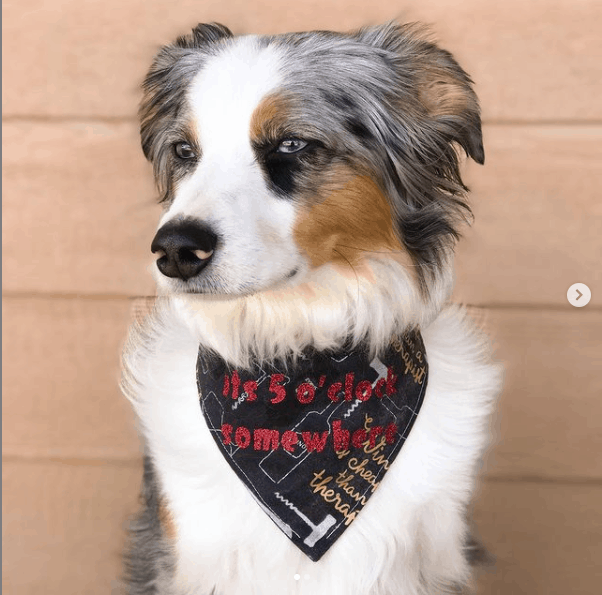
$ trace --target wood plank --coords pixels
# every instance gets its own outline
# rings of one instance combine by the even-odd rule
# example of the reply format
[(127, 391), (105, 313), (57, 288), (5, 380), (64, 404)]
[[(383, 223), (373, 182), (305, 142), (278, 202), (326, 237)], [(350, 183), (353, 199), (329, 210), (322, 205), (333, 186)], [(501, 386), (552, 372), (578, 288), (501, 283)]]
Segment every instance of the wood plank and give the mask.
[(17, 463), (4, 461), (2, 470), (3, 486), (2, 510), (3, 518), (3, 585), (5, 593), (15, 595), (74, 593), (97, 595), (117, 594), (121, 575), (121, 560), (127, 519), (135, 512), (142, 472), (140, 467), (74, 465), (63, 462), (39, 462)]
[(135, 124), (70, 123), (54, 124), (18, 122), (4, 126), (4, 215), (3, 220), (4, 290), (23, 292), (72, 292), (84, 294), (127, 294), (152, 293), (155, 285), (147, 269), (153, 260), (150, 245), (161, 210), (156, 204), (151, 172), (141, 153)]
[[(149, 248), (161, 210), (155, 204), (150, 169), (141, 156), (134, 124), (62, 123), (12, 123), (5, 125), (3, 248), (5, 291), (137, 295), (155, 293), (149, 269), (153, 260)], [(589, 284), (593, 295), (591, 306), (602, 305), (602, 272), (599, 262), (602, 251), (602, 204), (597, 193), (602, 184), (602, 127), (522, 127), (489, 126), (485, 128), (487, 166), (468, 165), (467, 178), (473, 188), (474, 224), (458, 247), (458, 286), (455, 299), (473, 304), (507, 303), (561, 305), (569, 308), (565, 292), (575, 281)]]
[(458, 246), (456, 299), (473, 304), (533, 304), (558, 305), (572, 310), (566, 299), (567, 289), (575, 282), (587, 283), (593, 293), (589, 307), (602, 306), (602, 271), (600, 265), (602, 254), (602, 202), (598, 196), (602, 183), (602, 127), (515, 127), (491, 126), (485, 128), (486, 166), (481, 167), (471, 162), (467, 166), (467, 180), (473, 191), (471, 200), (476, 220)]
[(482, 572), (479, 582), (478, 595), (590, 595), (599, 591), (602, 573), (599, 562), (602, 556), (602, 485), (567, 485), (523, 483), (486, 482), (476, 502), (475, 509), (476, 524), (485, 544), (496, 559), (495, 566)]
[(602, 434), (599, 421), (602, 417), (602, 374), (602, 311), (588, 311), (584, 308), (569, 311), (505, 310), (490, 310), (483, 313), (485, 323), (497, 345), (496, 355), (506, 368), (504, 390), (499, 403), (497, 416), (493, 425), (494, 447), (487, 460), (486, 470), (489, 476), (500, 477), (579, 478), (602, 479), (602, 457), (591, 454), (602, 452)]
[[(5, 355), (3, 437), (3, 453), (21, 457), (54, 457), (131, 460), (139, 458), (139, 446), (129, 405), (117, 389), (119, 346), (125, 334), (130, 306), (127, 301), (36, 299), (6, 299), (4, 306), (4, 351)], [(489, 310), (480, 314), (498, 346), (497, 356), (506, 366), (505, 388), (498, 407), (498, 416), (493, 424), (494, 446), (488, 456), (485, 469), (488, 476), (497, 478), (526, 477), (572, 479), (602, 479), (602, 460), (590, 454), (602, 451), (602, 437), (597, 420), (602, 419), (602, 376), (602, 312), (582, 310), (565, 311)]]
[(383, 22), (396, 17), (404, 21), (425, 21), (431, 24), (441, 42), (456, 54), (477, 83), (487, 119), (535, 120), (570, 119), (587, 121), (602, 118), (602, 71), (601, 52), (602, 7), (597, 0), (531, 0), (508, 0), (502, 5), (495, 1), (469, 0), (454, 4), (452, 11), (447, 0), (425, 0), (403, 9), (387, 0), (299, 0), (285, 11), (275, 11), (271, 0), (257, 0), (253, 3), (231, 0), (200, 5), (197, 0), (180, 0), (177, 10), (166, 0), (94, 1), (64, 0), (58, 5), (40, 0), (7, 3), (4, 9), (4, 55), (12, 57), (4, 61), (4, 113), (8, 115), (88, 116), (134, 116), (139, 97), (138, 86), (157, 47), (188, 31), (199, 21), (227, 23), (236, 33), (262, 33), (315, 28), (345, 30), (366, 24)]
[(134, 417), (129, 404), (118, 389), (120, 346), (125, 336), (131, 305), (127, 300), (5, 299), (3, 305), (3, 347), (4, 359), (3, 388), (3, 454), (21, 457), (62, 457), (92, 459), (116, 459), (131, 460), (140, 456), (139, 443), (134, 426)]

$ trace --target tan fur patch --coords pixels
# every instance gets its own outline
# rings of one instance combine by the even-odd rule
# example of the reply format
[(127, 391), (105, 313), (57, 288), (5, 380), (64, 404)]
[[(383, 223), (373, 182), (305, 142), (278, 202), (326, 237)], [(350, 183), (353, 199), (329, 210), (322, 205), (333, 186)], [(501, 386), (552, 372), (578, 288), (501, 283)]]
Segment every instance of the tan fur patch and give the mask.
[(175, 525), (172, 514), (167, 505), (166, 499), (160, 498), (158, 506), (158, 518), (164, 534), (168, 539), (173, 540), (176, 538), (177, 533)]
[(328, 262), (353, 266), (359, 265), (365, 255), (376, 255), (380, 252), (399, 255), (405, 262), (404, 253), (393, 223), (390, 205), (378, 186), (370, 177), (360, 175), (347, 168), (339, 168), (331, 178), (322, 194), (323, 200), (303, 208), (296, 221), (294, 232), (295, 243), (308, 255), (313, 267), (318, 267)]
[(287, 121), (287, 101), (282, 95), (276, 94), (272, 94), (263, 99), (253, 112), (251, 119), (250, 127), (251, 141), (267, 137), (279, 137)]
[(471, 110), (479, 110), (475, 99), (469, 94), (464, 86), (449, 73), (433, 67), (425, 66), (422, 70), (422, 83), (419, 90), (420, 99), (430, 115), (435, 118), (447, 115), (458, 115)]

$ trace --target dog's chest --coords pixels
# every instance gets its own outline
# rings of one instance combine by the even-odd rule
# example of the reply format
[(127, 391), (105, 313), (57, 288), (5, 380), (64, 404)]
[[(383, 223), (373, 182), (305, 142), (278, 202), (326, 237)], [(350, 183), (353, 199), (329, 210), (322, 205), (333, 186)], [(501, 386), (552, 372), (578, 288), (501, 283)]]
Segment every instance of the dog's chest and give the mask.
[[(224, 458), (200, 411), (196, 372), (198, 341), (189, 334), (172, 331), (159, 337), (154, 349), (137, 365), (140, 388), (136, 405), (150, 453), (157, 470), (165, 505), (173, 519), (177, 593), (256, 594), (290, 593), (380, 595), (392, 593), (395, 585), (407, 584), (409, 593), (417, 592), (427, 565), (438, 566), (461, 579), (466, 570), (461, 552), (465, 531), (464, 507), (469, 498), (475, 462), (485, 442), (483, 422), (489, 410), (489, 399), (493, 385), (487, 386), (487, 370), (476, 368), (482, 379), (466, 393), (465, 362), (457, 345), (450, 345), (447, 354), (436, 348), (429, 359), (432, 372), (423, 407), (406, 445), (357, 519), (319, 562), (313, 562), (288, 539), (260, 506)], [(457, 370), (444, 359), (450, 354)], [(433, 344), (433, 330), (424, 342)]]

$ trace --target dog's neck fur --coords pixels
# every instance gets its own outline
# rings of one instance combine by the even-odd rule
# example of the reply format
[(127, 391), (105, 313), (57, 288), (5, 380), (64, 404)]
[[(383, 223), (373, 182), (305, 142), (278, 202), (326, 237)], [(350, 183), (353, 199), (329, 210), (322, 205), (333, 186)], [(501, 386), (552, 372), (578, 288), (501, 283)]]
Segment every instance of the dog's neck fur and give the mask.
[[(261, 595), (268, 593), (329, 594), (414, 595), (434, 594), (466, 582), (470, 574), (464, 551), (468, 531), (464, 515), (474, 486), (475, 468), (488, 438), (487, 423), (500, 382), (500, 371), (491, 365), (488, 345), (458, 308), (448, 307), (422, 331), (430, 368), (428, 395), (407, 444), (363, 513), (351, 525), (345, 535), (318, 565), (303, 556), (267, 517), (242, 484), (228, 470), (206, 425), (201, 422), (195, 372), (199, 338), (172, 308), (170, 302), (159, 302), (157, 310), (142, 326), (134, 326), (126, 347), (123, 389), (138, 414), (157, 479), (146, 488), (167, 506), (173, 537), (156, 543), (160, 565), (153, 581), (171, 595), (187, 593), (229, 593)], [(212, 317), (205, 309), (203, 317), (195, 317), (196, 324), (215, 325), (206, 336), (224, 349), (229, 337), (219, 338), (219, 325), (228, 333), (236, 333), (219, 318), (217, 305)], [(136, 538), (134, 560), (143, 578), (149, 567), (148, 552), (141, 544), (151, 531), (145, 527)], [(270, 320), (270, 331), (278, 327), (279, 320)], [(294, 574), (312, 579), (295, 582)], [(176, 576), (166, 570), (173, 562)], [(241, 330), (248, 334), (253, 326)], [(132, 593), (148, 592), (134, 589)]]
[(433, 320), (450, 294), (453, 274), (450, 267), (444, 267), (444, 272), (431, 286), (428, 296), (421, 294), (406, 268), (392, 259), (374, 258), (357, 274), (352, 270), (344, 271), (332, 266), (324, 266), (307, 276), (303, 283), (290, 287), (282, 287), (248, 296), (227, 298), (209, 295), (192, 296), (188, 294), (174, 298), (174, 305), (183, 319), (198, 337), (199, 343), (213, 350), (230, 363), (242, 367), (248, 367), (252, 359), (266, 361), (297, 355), (309, 344), (319, 350), (340, 348), (349, 338), (353, 344), (364, 342), (372, 355), (376, 355), (389, 344), (391, 337), (413, 327), (424, 328)]

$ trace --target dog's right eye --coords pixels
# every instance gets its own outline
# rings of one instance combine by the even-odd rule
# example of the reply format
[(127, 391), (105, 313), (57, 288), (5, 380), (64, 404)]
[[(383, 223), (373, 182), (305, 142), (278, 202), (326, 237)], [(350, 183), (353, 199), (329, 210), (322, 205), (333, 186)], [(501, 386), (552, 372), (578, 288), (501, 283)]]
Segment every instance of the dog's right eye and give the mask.
[(174, 144), (174, 151), (177, 157), (184, 160), (189, 159), (195, 158), (196, 154), (190, 144), (186, 142), (178, 142)]
[(284, 154), (293, 154), (301, 151), (308, 146), (309, 143), (301, 139), (292, 137), (290, 138), (286, 138), (281, 141), (276, 149), (276, 152)]

